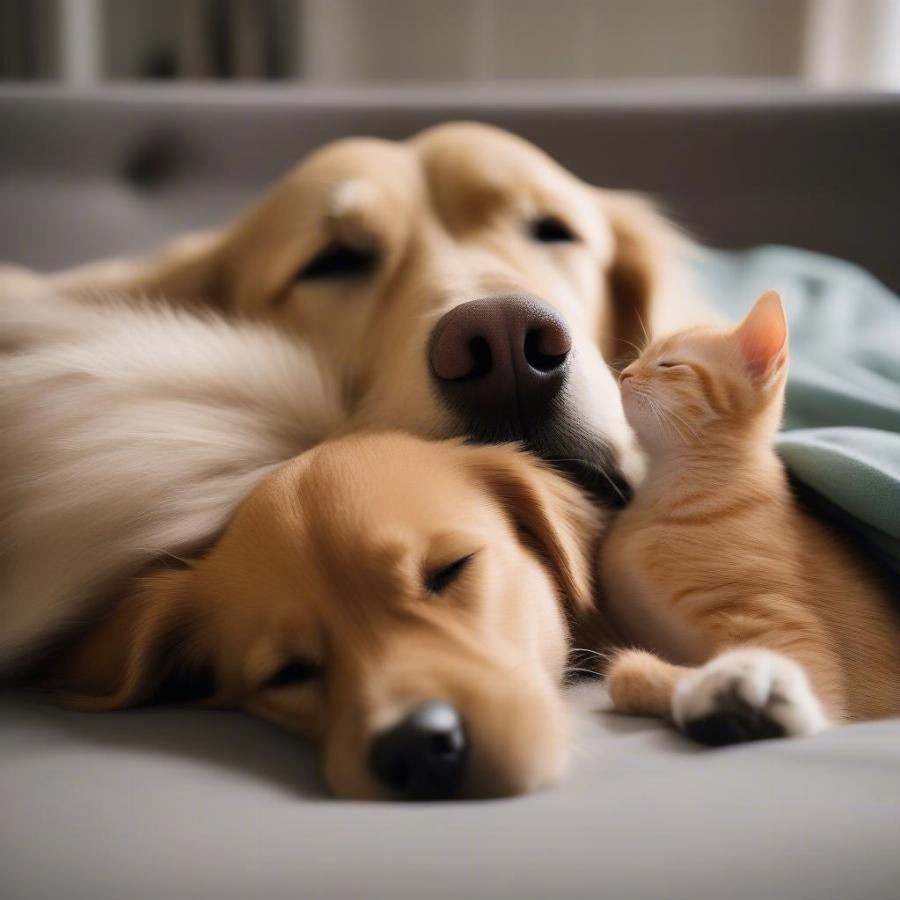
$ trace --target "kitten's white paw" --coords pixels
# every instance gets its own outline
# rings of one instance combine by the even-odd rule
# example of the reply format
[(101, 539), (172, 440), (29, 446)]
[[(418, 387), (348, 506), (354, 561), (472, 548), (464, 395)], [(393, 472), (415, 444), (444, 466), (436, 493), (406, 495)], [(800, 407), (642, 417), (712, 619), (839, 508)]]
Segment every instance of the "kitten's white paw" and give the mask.
[(813, 693), (804, 670), (796, 663), (777, 653), (761, 649), (739, 649), (724, 653), (684, 677), (676, 687), (673, 699), (673, 718), (679, 728), (698, 742), (715, 746), (774, 737), (811, 735), (826, 729), (829, 724), (819, 701)]

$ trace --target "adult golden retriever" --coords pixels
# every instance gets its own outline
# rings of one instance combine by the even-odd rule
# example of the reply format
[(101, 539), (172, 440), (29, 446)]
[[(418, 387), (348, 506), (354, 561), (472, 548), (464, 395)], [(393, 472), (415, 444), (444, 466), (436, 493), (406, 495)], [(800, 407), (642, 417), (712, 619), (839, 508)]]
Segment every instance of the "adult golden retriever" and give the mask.
[[(367, 756), (386, 723), (371, 711), (400, 708), (380, 687), (401, 671), (400, 682), (446, 686), (407, 700), (452, 699), (472, 722), (488, 723), (502, 693), (518, 711), (502, 729), (472, 743), (469, 780), (453, 788), (479, 795), (527, 790), (558, 775), (565, 754), (557, 715), (563, 620), (549, 611), (561, 575), (582, 564), (547, 547), (574, 546), (570, 509), (581, 501), (534, 500), (537, 483), (559, 498), (564, 483), (534, 463), (527, 475), (485, 482), (484, 467), (497, 448), (426, 449), (401, 441), (352, 457), (322, 447), (275, 475), (280, 465), (336, 434), (397, 427), (430, 438), (461, 437), (481, 444), (515, 440), (571, 474), (602, 501), (620, 503), (641, 466), (608, 363), (640, 341), (644, 330), (661, 331), (694, 317), (678, 259), (685, 243), (640, 197), (586, 186), (529, 144), (486, 126), (454, 124), (431, 129), (405, 143), (353, 139), (328, 146), (303, 163), (232, 227), (183, 239), (152, 260), (101, 263), (49, 276), (3, 272), (0, 329), (4, 390), (0, 403), (0, 666), (13, 671), (59, 638), (88, 627), (60, 670), (62, 687), (97, 696), (106, 708), (143, 701), (172, 664), (151, 639), (176, 605), (181, 663), (194, 661), (215, 669), (214, 703), (244, 708), (323, 738), (330, 781), (338, 792), (367, 797), (378, 791)], [(415, 576), (397, 560), (438, 521), (446, 527), (482, 516), (484, 546), (503, 545), (505, 560), (484, 582), (473, 581), (486, 563), (471, 563), (469, 606), (505, 612), (458, 616), (425, 635), (402, 617), (382, 616), (374, 653), (366, 645), (364, 592), (385, 597)], [(263, 691), (265, 679), (304, 677), (323, 660), (327, 643), (337, 671), (324, 693)], [(393, 544), (321, 538), (345, 514), (371, 537), (387, 522), (398, 526)], [(131, 579), (176, 557), (193, 556), (215, 548), (185, 572), (153, 574), (150, 593), (131, 590)], [(448, 795), (450, 789), (399, 786), (401, 795)], [(282, 613), (315, 582), (321, 588), (285, 619)], [(440, 562), (421, 550), (423, 572)], [(220, 539), (239, 504), (261, 483)], [(291, 492), (304, 486), (303, 515)], [(342, 600), (354, 596), (340, 625)]]
[(519, 439), (544, 458), (569, 466), (584, 485), (616, 498), (641, 467), (607, 363), (627, 357), (646, 330), (665, 330), (694, 318), (697, 308), (682, 273), (681, 256), (687, 245), (669, 223), (638, 195), (587, 186), (526, 141), (483, 124), (449, 124), (427, 130), (405, 143), (368, 139), (346, 139), (320, 149), (275, 185), (259, 205), (222, 230), (184, 238), (151, 259), (96, 264), (55, 275), (50, 282), (65, 293), (92, 298), (107, 292), (210, 306), (229, 313), (274, 318), (303, 337), (342, 377), (353, 419), (359, 427), (395, 427), (435, 437), (459, 435), (490, 442)]

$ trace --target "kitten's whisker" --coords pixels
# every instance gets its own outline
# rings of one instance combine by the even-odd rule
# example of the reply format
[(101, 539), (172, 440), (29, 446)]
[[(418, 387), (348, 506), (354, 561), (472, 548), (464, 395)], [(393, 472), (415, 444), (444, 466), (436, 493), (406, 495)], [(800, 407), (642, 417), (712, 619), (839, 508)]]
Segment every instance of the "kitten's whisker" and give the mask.
[(608, 482), (611, 487), (619, 497), (623, 504), (627, 504), (628, 499), (620, 488), (602, 466), (597, 465), (597, 469)]
[(671, 430), (667, 425), (666, 421), (662, 418), (657, 404), (649, 394), (645, 394), (644, 397), (650, 410), (655, 418), (662, 431)]
[(636, 388), (635, 393), (639, 399), (644, 401), (654, 416), (661, 430), (672, 434), (683, 443), (688, 444), (684, 436), (668, 418), (658, 401), (655, 401), (649, 392), (643, 392)]
[(667, 418), (673, 430), (678, 436), (681, 441), (685, 446), (689, 446), (690, 443), (686, 436), (683, 424), (680, 426), (674, 418), (665, 413), (663, 414), (668, 416)]
[(665, 413), (674, 420), (676, 420), (681, 423), (701, 446), (706, 446), (706, 442), (702, 435), (698, 432), (696, 428), (683, 417), (671, 410), (665, 410)]
[[(685, 435), (686, 433), (692, 435), (701, 445), (705, 445), (704, 440), (694, 427), (682, 417), (663, 406), (661, 402), (655, 399), (648, 393), (644, 393), (639, 390), (634, 390), (637, 396), (646, 401), (661, 428), (669, 432), (686, 445), (690, 444)], [(685, 430), (679, 427), (677, 423), (681, 424)]]
[(645, 341), (645, 347), (651, 343), (650, 337), (639, 312), (637, 309), (634, 310), (643, 333)]
[(594, 677), (600, 677), (596, 671), (575, 667), (567, 667), (564, 671), (564, 677), (570, 675), (574, 673), (580, 673), (588, 675)]
[(615, 338), (616, 342), (622, 343), (627, 345), (634, 349), (639, 356), (643, 351), (644, 347), (642, 347), (630, 340), (623, 338)]
[(666, 409), (661, 406), (660, 405), (659, 413), (673, 435), (677, 437), (682, 443), (687, 444), (687, 440), (675, 421), (670, 417)]
[(568, 653), (582, 653), (597, 657), (605, 661), (607, 661), (612, 658), (612, 654), (601, 652), (586, 648), (572, 647)]
[(655, 411), (658, 419), (664, 428), (667, 428), (670, 433), (678, 440), (686, 446), (690, 445), (685, 436), (685, 435), (675, 422), (670, 416), (668, 411), (662, 405), (658, 403)]

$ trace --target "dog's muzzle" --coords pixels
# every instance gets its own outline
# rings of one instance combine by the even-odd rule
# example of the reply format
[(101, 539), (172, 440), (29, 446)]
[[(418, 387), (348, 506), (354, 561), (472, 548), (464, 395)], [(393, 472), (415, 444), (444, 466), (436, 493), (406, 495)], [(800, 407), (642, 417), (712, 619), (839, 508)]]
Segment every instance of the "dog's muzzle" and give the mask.
[(572, 362), (572, 337), (566, 322), (554, 309), (530, 294), (485, 297), (461, 304), (444, 315), (434, 327), (428, 347), (428, 359), (433, 381), (443, 402), (455, 415), (465, 436), (482, 443), (521, 442), (535, 453), (563, 469), (583, 487), (613, 505), (623, 505), (631, 490), (621, 474), (609, 444), (599, 435), (586, 434), (577, 410), (567, 408), (565, 387)]
[(433, 330), (429, 351), (431, 371), (443, 398), (467, 420), (483, 424), (492, 423), (499, 433), (509, 432), (509, 439), (521, 439), (526, 421), (548, 415), (564, 387), (572, 343), (567, 325), (553, 309), (531, 295), (488, 297), (464, 303), (444, 315)]
[(419, 706), (398, 723), (376, 737), (371, 751), (370, 766), (373, 774), (382, 785), (401, 798), (417, 800), (436, 800), (453, 798), (458, 794), (464, 777), (469, 751), (469, 739), (461, 718), (454, 706), (442, 701), (429, 701)]

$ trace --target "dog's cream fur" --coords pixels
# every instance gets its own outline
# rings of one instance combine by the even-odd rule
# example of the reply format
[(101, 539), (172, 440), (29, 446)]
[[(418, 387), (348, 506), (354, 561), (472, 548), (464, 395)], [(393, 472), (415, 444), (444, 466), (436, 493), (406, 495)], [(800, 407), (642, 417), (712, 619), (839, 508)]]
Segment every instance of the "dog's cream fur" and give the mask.
[(346, 420), (335, 379), (326, 376), (309, 349), (270, 326), (230, 323), (158, 306), (88, 306), (41, 295), (5, 302), (0, 313), (0, 619), (0, 668), (7, 668), (37, 643), (89, 614), (88, 609), (142, 566), (165, 555), (188, 553), (208, 544), (249, 490), (278, 465), (329, 436)]
[[(224, 228), (180, 238), (154, 257), (92, 264), (50, 276), (48, 285), (64, 295), (92, 299), (107, 293), (198, 305), (244, 316), (272, 318), (303, 337), (329, 364), (341, 367), (355, 422), (362, 427), (395, 427), (434, 437), (466, 434), (467, 425), (440, 399), (433, 386), (426, 350), (433, 327), (446, 312), (467, 301), (489, 295), (531, 293), (553, 308), (567, 321), (573, 343), (565, 393), (566, 421), (534, 443), (556, 443), (545, 455), (578, 457), (584, 437), (595, 448), (604, 444), (626, 477), (637, 478), (641, 464), (607, 363), (631, 356), (645, 329), (662, 332), (703, 315), (685, 277), (682, 258), (689, 247), (673, 226), (639, 195), (586, 185), (527, 142), (488, 126), (456, 123), (430, 129), (405, 142), (350, 138), (322, 148), (281, 179), (256, 206)], [(312, 277), (307, 274), (321, 254), (336, 245), (373, 256), (372, 269), (343, 277)], [(570, 228), (574, 240), (545, 243), (533, 239), (533, 225), (548, 216)]]

